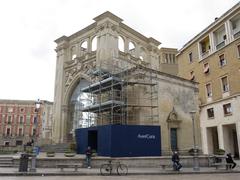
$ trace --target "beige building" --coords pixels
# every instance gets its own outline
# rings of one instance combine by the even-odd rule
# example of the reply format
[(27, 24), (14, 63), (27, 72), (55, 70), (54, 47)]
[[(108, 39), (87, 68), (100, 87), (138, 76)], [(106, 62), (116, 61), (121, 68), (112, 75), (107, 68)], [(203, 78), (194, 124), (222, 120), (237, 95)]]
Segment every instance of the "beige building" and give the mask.
[(52, 135), (51, 130), (52, 132), (52, 103), (47, 101), (41, 101), (41, 105), (38, 111), (36, 110), (35, 101), (25, 100), (0, 100), (0, 146), (21, 146), (33, 140), (39, 145), (51, 142)]
[[(177, 62), (175, 58), (176, 49), (168, 48), (159, 49), (160, 42), (152, 38), (148, 38), (124, 24), (122, 19), (109, 12), (106, 12), (94, 18), (94, 23), (79, 31), (69, 36), (63, 36), (54, 41), (57, 43), (56, 51), (57, 55), (55, 85), (54, 108), (53, 116), (54, 120), (54, 124), (53, 135), (55, 143), (67, 142), (72, 140), (75, 128), (81, 128), (109, 124), (121, 124), (152, 125), (161, 126), (162, 138), (162, 153), (168, 153), (173, 149), (177, 149), (182, 151), (186, 151), (193, 147), (193, 137), (192, 120), (189, 112), (192, 110), (198, 110), (197, 98), (198, 94), (197, 84), (188, 80), (173, 75), (177, 73)], [(199, 120), (196, 115), (196, 132), (198, 145), (201, 146), (200, 141)]]
[(199, 82), (199, 98), (201, 111), (200, 112), (200, 119), (202, 139), (203, 151), (206, 154), (212, 154), (219, 148), (236, 155), (239, 156), (240, 138), (240, 118), (239, 114), (240, 110), (240, 40), (240, 3), (238, 3), (220, 17), (215, 19), (215, 21), (197, 35), (186, 44), (182, 48), (177, 56), (177, 60), (179, 65), (179, 76), (194, 81)]

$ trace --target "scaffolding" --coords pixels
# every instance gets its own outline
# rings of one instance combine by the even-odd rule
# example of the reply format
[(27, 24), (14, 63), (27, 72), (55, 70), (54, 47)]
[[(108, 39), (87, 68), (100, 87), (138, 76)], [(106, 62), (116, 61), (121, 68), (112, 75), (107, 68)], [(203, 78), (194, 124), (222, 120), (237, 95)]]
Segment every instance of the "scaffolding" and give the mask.
[(86, 119), (84, 120), (88, 122), (88, 127), (93, 126), (113, 124), (121, 124), (144, 125), (153, 125), (159, 121), (158, 114), (158, 96), (156, 74), (150, 69), (146, 69), (140, 64), (132, 64), (126, 61), (119, 59), (114, 59), (111, 64), (102, 64), (99, 68), (92, 70), (90, 75), (94, 76), (95, 82), (81, 89), (81, 93), (87, 93), (88, 101), (92, 102), (84, 107), (84, 104), (80, 110), (81, 117)]

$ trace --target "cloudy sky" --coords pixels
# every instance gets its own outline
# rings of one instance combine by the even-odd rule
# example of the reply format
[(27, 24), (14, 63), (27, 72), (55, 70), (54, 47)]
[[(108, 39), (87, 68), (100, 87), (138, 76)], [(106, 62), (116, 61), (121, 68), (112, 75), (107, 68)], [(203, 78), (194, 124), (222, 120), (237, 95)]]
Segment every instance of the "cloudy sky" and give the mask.
[(5, 0), (0, 2), (0, 42), (0, 99), (25, 99), (34, 100), (38, 98), (53, 101), (54, 91), (55, 68), (56, 58), (54, 40), (63, 35), (68, 36), (76, 32), (94, 22), (92, 19), (105, 11), (110, 11), (124, 20), (124, 23), (148, 37), (153, 37), (161, 42), (163, 47), (167, 47), (180, 48), (188, 41), (207, 26), (214, 21), (214, 18), (220, 16), (234, 5), (240, 1), (236, 0), (140, 0)]

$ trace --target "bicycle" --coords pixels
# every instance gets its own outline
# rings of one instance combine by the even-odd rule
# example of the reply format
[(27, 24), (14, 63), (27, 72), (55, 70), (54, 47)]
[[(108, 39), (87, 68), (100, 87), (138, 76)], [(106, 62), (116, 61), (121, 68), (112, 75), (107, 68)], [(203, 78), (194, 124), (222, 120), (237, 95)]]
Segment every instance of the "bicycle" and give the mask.
[(111, 175), (113, 171), (115, 165), (117, 172), (117, 174), (120, 175), (127, 175), (128, 173), (128, 169), (127, 165), (120, 163), (121, 162), (112, 163), (112, 160), (109, 160), (107, 164), (102, 164), (100, 168), (100, 171), (101, 175)]

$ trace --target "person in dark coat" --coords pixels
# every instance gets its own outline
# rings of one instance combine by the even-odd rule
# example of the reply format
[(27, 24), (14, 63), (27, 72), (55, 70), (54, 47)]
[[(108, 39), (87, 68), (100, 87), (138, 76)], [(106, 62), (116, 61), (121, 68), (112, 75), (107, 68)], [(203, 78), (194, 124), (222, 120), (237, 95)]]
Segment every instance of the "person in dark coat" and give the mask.
[(90, 146), (89, 145), (85, 153), (86, 154), (86, 158), (87, 166), (90, 170), (91, 166), (91, 161), (92, 151)]
[(175, 170), (179, 171), (182, 167), (182, 165), (180, 163), (180, 159), (178, 154), (177, 151), (175, 151), (172, 156), (173, 168)]
[(226, 157), (226, 161), (228, 164), (232, 164), (230, 168), (233, 169), (236, 167), (236, 163), (234, 162), (232, 157), (231, 154), (232, 153), (228, 153)]

